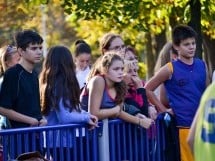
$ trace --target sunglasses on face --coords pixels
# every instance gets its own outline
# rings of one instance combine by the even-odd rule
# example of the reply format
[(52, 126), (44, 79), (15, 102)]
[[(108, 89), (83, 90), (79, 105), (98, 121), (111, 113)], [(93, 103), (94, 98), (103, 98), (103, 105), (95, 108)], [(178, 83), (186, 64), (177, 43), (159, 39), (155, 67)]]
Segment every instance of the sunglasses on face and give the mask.
[(7, 47), (6, 53), (7, 51), (7, 54), (9, 54), (13, 53), (17, 51), (17, 48), (13, 46), (9, 45)]

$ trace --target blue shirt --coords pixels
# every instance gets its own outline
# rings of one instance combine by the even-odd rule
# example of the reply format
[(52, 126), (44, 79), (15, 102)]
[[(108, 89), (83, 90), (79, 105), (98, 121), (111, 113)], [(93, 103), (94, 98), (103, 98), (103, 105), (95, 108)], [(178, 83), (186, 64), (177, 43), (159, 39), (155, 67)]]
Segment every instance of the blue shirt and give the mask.
[[(55, 110), (53, 107), (52, 109), (47, 116), (44, 117), (46, 118), (48, 123), (47, 126), (63, 124), (80, 123), (88, 123), (90, 119), (90, 114), (87, 112), (83, 110), (81, 112), (75, 111), (70, 112), (69, 109), (64, 106), (62, 99), (61, 99), (59, 103), (59, 110)], [(61, 134), (63, 138), (63, 147), (68, 147), (66, 146), (72, 147), (73, 137), (75, 137), (71, 131), (71, 133), (70, 135), (66, 135), (66, 131), (63, 131)], [(59, 131), (55, 131), (56, 141), (56, 146), (59, 147), (60, 145), (60, 131), (58, 130)], [(53, 132), (49, 132), (49, 140), (48, 140), (50, 148), (51, 147), (53, 147)]]
[(167, 92), (167, 98), (168, 96), (170, 106), (173, 110), (176, 117), (177, 122), (177, 126), (188, 127), (190, 127), (195, 114), (197, 109), (199, 105), (200, 99), (206, 87), (206, 69), (205, 64), (202, 60), (198, 59), (195, 58), (193, 63), (192, 65), (188, 65), (179, 60), (172, 62), (173, 67), (173, 71), (171, 79), (167, 80), (164, 84)]
[[(112, 107), (116, 106), (115, 100), (110, 96), (106, 87), (105, 85), (105, 89), (104, 89), (101, 103), (100, 107), (103, 109), (108, 108), (114, 108)], [(86, 86), (85, 87), (82, 92), (80, 98), (81, 105), (82, 109), (86, 110), (87, 112), (88, 108), (88, 101), (89, 97), (88, 92)]]

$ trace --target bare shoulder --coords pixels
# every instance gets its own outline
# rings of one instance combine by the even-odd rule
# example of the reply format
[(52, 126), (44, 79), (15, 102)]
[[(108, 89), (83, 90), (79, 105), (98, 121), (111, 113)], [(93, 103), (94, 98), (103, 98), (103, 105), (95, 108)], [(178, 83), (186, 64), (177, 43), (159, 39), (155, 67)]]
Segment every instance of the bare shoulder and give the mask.
[(172, 63), (168, 63), (162, 67), (157, 74), (159, 77), (164, 78), (164, 81), (170, 78), (173, 72), (173, 67), (169, 65)]
[(168, 64), (167, 64), (162, 67), (160, 69), (153, 77), (149, 79), (150, 80), (146, 82), (145, 87), (145, 88), (150, 90), (154, 90), (160, 85), (170, 78), (172, 74), (172, 73), (171, 69), (170, 69)]
[(89, 87), (96, 87), (100, 88), (105, 86), (105, 81), (103, 77), (99, 75), (97, 76), (95, 76), (91, 78), (88, 84)]

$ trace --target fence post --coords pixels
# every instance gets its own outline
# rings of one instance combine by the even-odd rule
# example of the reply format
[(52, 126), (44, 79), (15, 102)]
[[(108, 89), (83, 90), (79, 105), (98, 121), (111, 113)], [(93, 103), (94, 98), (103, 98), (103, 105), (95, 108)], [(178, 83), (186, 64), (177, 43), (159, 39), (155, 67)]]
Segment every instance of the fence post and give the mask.
[(104, 119), (103, 122), (102, 134), (99, 138), (99, 161), (110, 161), (109, 143), (109, 134), (108, 123), (108, 119)]

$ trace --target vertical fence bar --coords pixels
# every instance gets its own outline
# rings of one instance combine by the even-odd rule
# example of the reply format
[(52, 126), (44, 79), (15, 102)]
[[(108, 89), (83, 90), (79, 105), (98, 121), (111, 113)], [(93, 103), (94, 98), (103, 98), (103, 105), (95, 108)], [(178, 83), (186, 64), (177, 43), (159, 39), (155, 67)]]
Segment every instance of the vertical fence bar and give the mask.
[(110, 155), (109, 148), (109, 134), (108, 123), (108, 119), (104, 119), (103, 121), (103, 125), (102, 134), (100, 138), (99, 136), (99, 151), (100, 149), (99, 156), (99, 161), (110, 161), (110, 157), (109, 153)]
[(92, 153), (92, 160), (95, 161), (99, 161), (99, 159), (98, 155), (99, 151), (97, 150), (99, 150), (98, 145), (98, 136), (99, 134), (97, 130), (93, 130), (92, 135), (92, 146), (93, 144)]

